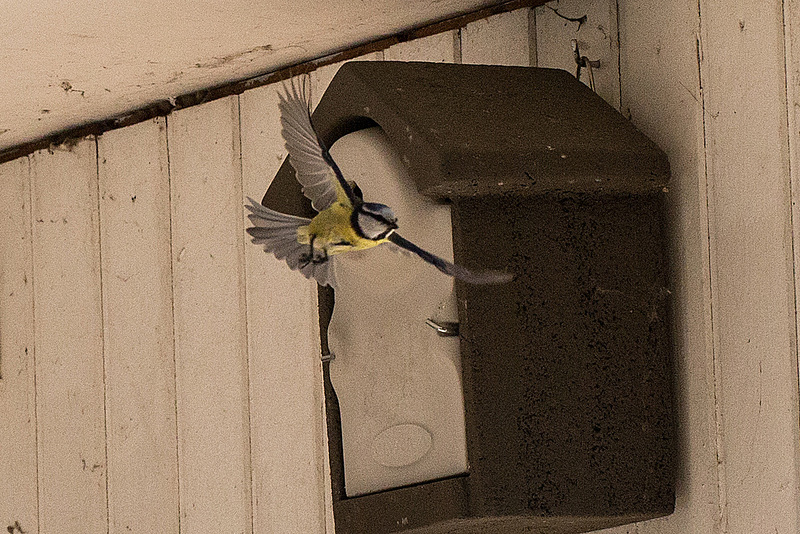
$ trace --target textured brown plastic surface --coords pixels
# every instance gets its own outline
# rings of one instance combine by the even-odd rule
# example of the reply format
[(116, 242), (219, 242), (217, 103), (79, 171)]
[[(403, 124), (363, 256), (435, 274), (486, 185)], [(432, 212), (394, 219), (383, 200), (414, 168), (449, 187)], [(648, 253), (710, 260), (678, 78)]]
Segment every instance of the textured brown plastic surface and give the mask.
[(517, 278), (505, 287), (457, 285), (458, 300), (468, 304), (459, 310), (462, 332), (462, 360), (470, 470), (470, 509), (477, 515), (509, 515), (529, 513), (545, 516), (667, 514), (673, 510), (674, 464), (671, 373), (664, 240), (659, 196), (635, 197), (542, 198), (516, 197), (457, 200), (453, 212), (455, 259), (463, 264), (510, 268)]
[(321, 137), (328, 145), (343, 135), (375, 122), (385, 130), (423, 194), (445, 197), (511, 193), (530, 194), (560, 191), (577, 192), (642, 193), (660, 190), (669, 178), (668, 158), (655, 145), (607, 103), (566, 71), (540, 68), (407, 62), (350, 62), (338, 71), (313, 116)]
[[(346, 62), (338, 71), (314, 113), (314, 126), (326, 146), (348, 133), (377, 124), (383, 129), (403, 159), (420, 192), (439, 199), (491, 194), (592, 193), (642, 194), (662, 190), (669, 178), (668, 160), (661, 150), (600, 97), (565, 71), (541, 68), (411, 62)], [(281, 168), (270, 188), (276, 191), (268, 197), (291, 203), (292, 213), (310, 215), (310, 203), (298, 204), (300, 189), (288, 160)]]
[[(340, 534), (404, 532), (427, 533), (578, 533), (665, 515), (674, 511), (675, 460), (671, 355), (662, 199), (669, 172), (666, 156), (613, 109), (566, 72), (536, 68), (384, 62), (352, 62), (341, 67), (314, 114), (315, 127), (326, 144), (362, 127), (380, 125), (394, 144), (420, 191), (436, 198), (452, 200), (454, 259), (467, 267), (494, 268), (515, 273), (512, 284), (474, 287), (457, 282), (469, 473), (464, 476), (346, 499), (335, 391), (325, 375), (336, 529)], [(285, 162), (263, 202), (282, 211), (309, 216), (314, 214), (302, 196), (290, 166)], [(333, 296), (321, 299), (323, 345)]]

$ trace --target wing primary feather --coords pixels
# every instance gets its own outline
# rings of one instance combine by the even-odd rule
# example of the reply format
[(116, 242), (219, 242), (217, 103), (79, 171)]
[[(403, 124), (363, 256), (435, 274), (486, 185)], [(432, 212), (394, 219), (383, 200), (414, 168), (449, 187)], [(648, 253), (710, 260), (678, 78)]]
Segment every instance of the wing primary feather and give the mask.
[(327, 148), (322, 141), (322, 140), (317, 137), (320, 147), (321, 147), (324, 160), (330, 165), (340, 185), (348, 198), (353, 205), (358, 205), (358, 200), (350, 185), (344, 177), (343, 174), (335, 161), (330, 154)]
[(513, 279), (513, 274), (492, 270), (473, 271), (461, 266), (452, 263), (425, 250), (404, 238), (394, 231), (393, 233), (388, 236), (389, 241), (402, 248), (415, 254), (425, 261), (429, 263), (445, 274), (456, 278), (471, 284), (489, 284), (506, 283)]
[[(310, 101), (306, 89), (308, 77), (304, 75), (299, 86), (294, 79), (287, 85), (284, 81), (283, 92), (279, 92), (279, 109), (281, 113), (282, 134), (290, 157), (290, 162), (295, 169), (298, 180), (303, 187), (303, 191), (312, 201), (312, 206), (319, 211), (326, 209), (337, 199), (334, 183), (329, 176), (330, 170), (348, 198), (355, 205), (358, 201), (352, 189), (345, 179), (341, 171), (314, 129), (311, 117)], [(320, 184), (325, 184), (325, 188), (319, 188)]]

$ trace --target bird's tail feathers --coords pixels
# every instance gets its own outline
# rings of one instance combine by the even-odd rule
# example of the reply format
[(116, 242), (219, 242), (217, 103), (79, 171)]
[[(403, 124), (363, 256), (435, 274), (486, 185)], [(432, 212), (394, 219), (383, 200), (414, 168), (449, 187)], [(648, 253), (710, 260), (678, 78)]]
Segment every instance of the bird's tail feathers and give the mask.
[(291, 226), (295, 228), (310, 223), (310, 219), (302, 217), (280, 213), (264, 206), (249, 196), (245, 198), (250, 202), (244, 206), (251, 212), (248, 217), (253, 223), (260, 227), (272, 227), (277, 225), (283, 227), (289, 227)]

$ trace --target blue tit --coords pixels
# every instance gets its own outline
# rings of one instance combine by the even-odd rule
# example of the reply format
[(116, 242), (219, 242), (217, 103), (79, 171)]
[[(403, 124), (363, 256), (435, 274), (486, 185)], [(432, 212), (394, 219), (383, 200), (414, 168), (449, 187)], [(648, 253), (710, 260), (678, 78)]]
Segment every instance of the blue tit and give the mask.
[(399, 235), (397, 218), (389, 207), (383, 204), (364, 201), (361, 191), (354, 182), (348, 182), (315, 131), (311, 119), (310, 104), (305, 92), (305, 79), (301, 89), (293, 83), (279, 94), (279, 104), (281, 131), (291, 164), (302, 187), (303, 194), (311, 200), (312, 206), (318, 213), (313, 219), (284, 214), (265, 207), (248, 197), (249, 220), (255, 225), (247, 229), (253, 242), (286, 262), (291, 269), (298, 270), (307, 278), (313, 278), (321, 285), (336, 286), (334, 257), (344, 252), (366, 249), (383, 244), (411, 252), (446, 274), (473, 284), (501, 283), (511, 281), (512, 275), (496, 271), (473, 271), (454, 264), (423, 249)]

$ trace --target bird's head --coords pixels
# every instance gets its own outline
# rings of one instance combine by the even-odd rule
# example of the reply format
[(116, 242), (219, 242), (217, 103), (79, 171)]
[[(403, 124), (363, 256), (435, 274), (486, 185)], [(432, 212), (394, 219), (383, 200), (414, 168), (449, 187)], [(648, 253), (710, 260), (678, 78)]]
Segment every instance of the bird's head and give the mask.
[(376, 240), (382, 239), (386, 237), (393, 231), (398, 228), (396, 216), (388, 206), (377, 203), (363, 203), (354, 213), (354, 218), (353, 222), (357, 232), (367, 239)]

